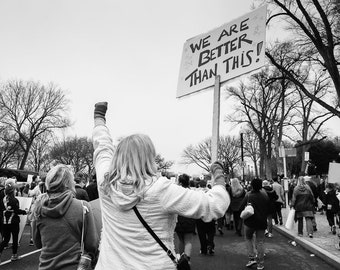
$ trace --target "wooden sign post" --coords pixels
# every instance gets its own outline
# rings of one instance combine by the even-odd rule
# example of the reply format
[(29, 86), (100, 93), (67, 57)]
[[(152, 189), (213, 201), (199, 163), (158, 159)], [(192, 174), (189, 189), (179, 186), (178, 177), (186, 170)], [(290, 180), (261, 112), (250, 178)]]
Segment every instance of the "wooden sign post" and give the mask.
[(215, 78), (214, 94), (213, 107), (213, 120), (212, 131), (211, 152), (211, 163), (218, 160), (219, 137), (220, 107), (220, 77), (218, 74)]

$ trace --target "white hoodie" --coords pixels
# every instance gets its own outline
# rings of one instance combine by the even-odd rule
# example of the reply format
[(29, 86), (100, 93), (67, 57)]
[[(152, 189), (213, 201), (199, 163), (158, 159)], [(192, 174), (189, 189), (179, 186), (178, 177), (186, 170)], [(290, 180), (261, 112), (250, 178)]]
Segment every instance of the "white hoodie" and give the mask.
[(139, 200), (130, 186), (118, 182), (116, 187), (110, 186), (110, 191), (105, 191), (103, 186), (104, 176), (109, 170), (114, 150), (111, 137), (108, 128), (104, 125), (98, 125), (93, 129), (94, 159), (101, 206), (103, 226), (101, 236), (100, 254), (95, 270), (115, 269), (124, 270), (173, 270), (177, 268), (165, 252), (143, 226), (131, 208), (136, 205), (143, 218), (168, 248), (174, 252), (174, 231), (178, 215), (209, 221), (220, 217), (224, 215), (230, 203), (230, 199), (224, 186), (216, 185), (206, 193), (183, 188), (173, 183), (165, 177), (156, 178), (146, 186), (143, 199)]

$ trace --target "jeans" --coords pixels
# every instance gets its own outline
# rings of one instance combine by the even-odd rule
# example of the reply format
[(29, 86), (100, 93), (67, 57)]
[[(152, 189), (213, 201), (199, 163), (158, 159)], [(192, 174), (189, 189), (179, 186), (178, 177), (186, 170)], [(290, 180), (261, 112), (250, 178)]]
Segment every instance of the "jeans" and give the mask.
[[(253, 259), (257, 256), (257, 261), (260, 265), (264, 263), (264, 244), (265, 234), (264, 236), (265, 230), (263, 229), (259, 229), (251, 228), (245, 225), (244, 224), (244, 229), (246, 246), (249, 259)], [(255, 233), (256, 239), (254, 236)]]
[(269, 233), (272, 233), (273, 228), (272, 219), (273, 221), (272, 214), (269, 214), (267, 217), (267, 229)]
[(213, 249), (214, 249), (214, 245), (215, 225), (215, 221), (208, 222), (206, 223), (199, 219), (196, 223), (197, 233), (199, 238), (201, 249), (200, 247), (202, 255), (207, 253), (207, 248), (210, 247)]
[(275, 205), (275, 211), (276, 209), (275, 213), (276, 212), (274, 216), (274, 220), (276, 225), (280, 222), (281, 225), (282, 223), (282, 214), (281, 209), (283, 204), (281, 202), (277, 202), (276, 200)]
[[(313, 228), (312, 219), (314, 218), (310, 217), (305, 217), (306, 223), (306, 227), (308, 235), (309, 234), (313, 234)], [(298, 224), (298, 234), (303, 234), (303, 217), (299, 217), (301, 218), (297, 218)]]

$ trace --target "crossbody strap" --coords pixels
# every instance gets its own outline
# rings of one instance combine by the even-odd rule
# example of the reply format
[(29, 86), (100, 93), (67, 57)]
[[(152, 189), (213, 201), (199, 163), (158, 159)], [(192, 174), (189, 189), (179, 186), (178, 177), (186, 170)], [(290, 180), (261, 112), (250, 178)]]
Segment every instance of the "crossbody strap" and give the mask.
[(81, 242), (81, 254), (83, 255), (85, 253), (84, 246), (84, 231), (85, 223), (84, 225), (85, 221), (85, 211), (86, 211), (82, 200), (81, 199), (82, 209), (82, 227)]
[(165, 245), (154, 232), (146, 222), (141, 215), (136, 206), (134, 206), (133, 209), (138, 218), (147, 230), (157, 242), (164, 250), (170, 258), (176, 265), (177, 263), (177, 261), (171, 250), (166, 247)]

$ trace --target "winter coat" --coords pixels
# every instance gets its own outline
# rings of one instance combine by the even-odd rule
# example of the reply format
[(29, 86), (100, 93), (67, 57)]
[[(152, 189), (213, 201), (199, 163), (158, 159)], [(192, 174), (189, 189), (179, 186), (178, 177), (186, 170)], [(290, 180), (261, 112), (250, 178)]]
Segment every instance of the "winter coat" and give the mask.
[(325, 206), (326, 211), (328, 211), (335, 214), (339, 212), (340, 210), (339, 201), (337, 197), (336, 196), (336, 191), (334, 190), (332, 190), (328, 192), (325, 192), (325, 194), (323, 197), (323, 203)]
[(241, 211), (240, 210), (241, 205), (246, 193), (244, 189), (243, 189), (239, 191), (241, 192), (236, 193), (236, 194), (231, 191), (231, 200), (230, 207), (233, 212)]
[(282, 185), (277, 182), (274, 182), (272, 185), (273, 190), (275, 191), (278, 196), (278, 200), (277, 198), (276, 202), (284, 203), (285, 198), (284, 197), (284, 190)]
[(269, 200), (269, 210), (268, 214), (270, 215), (274, 215), (276, 211), (276, 208), (275, 203), (278, 198), (278, 196), (271, 186), (264, 186), (263, 188), (266, 192), (268, 196)]
[(262, 189), (259, 191), (252, 191), (248, 192), (244, 198), (240, 209), (243, 210), (247, 204), (248, 203), (249, 203), (253, 206), (254, 210), (254, 215), (253, 215), (248, 218), (244, 220), (244, 224), (249, 227), (251, 228), (260, 230), (261, 229), (265, 230), (267, 227), (267, 218), (269, 211), (269, 199), (267, 193), (263, 190)]
[[(33, 207), (34, 217), (32, 223), (34, 244), (38, 248), (42, 248), (39, 261), (39, 270), (46, 270), (50, 269), (57, 270), (76, 270), (79, 261), (81, 249), (81, 235), (83, 223), (83, 207), (82, 202), (88, 210), (85, 215), (85, 222), (84, 243), (85, 251), (94, 257), (95, 252), (96, 253), (99, 240), (90, 206), (87, 202), (76, 199), (70, 190), (63, 193), (55, 194), (50, 196), (46, 203), (42, 204), (43, 199), (50, 195), (44, 194), (38, 197)], [(40, 217), (35, 212), (38, 205), (42, 205)]]
[(309, 186), (307, 185), (298, 185), (294, 188), (291, 205), (296, 211), (296, 216), (297, 218), (304, 217), (313, 217), (314, 215), (314, 197), (312, 192)]
[(99, 257), (95, 270), (102, 270), (112, 269), (127, 270), (133, 269), (144, 270), (158, 269), (167, 270), (173, 270), (177, 268), (166, 253), (144, 227), (132, 209), (136, 205), (142, 217), (167, 247), (174, 253), (174, 232), (178, 215), (197, 219), (201, 218), (206, 222), (223, 216), (230, 202), (229, 197), (224, 186), (215, 184), (208, 192), (196, 191), (176, 185), (164, 177), (155, 177), (146, 183), (141, 199), (135, 192), (133, 186), (118, 180), (114, 186), (108, 183), (107, 176), (111, 165), (114, 149), (111, 137), (108, 129), (104, 123), (96, 124), (93, 132), (94, 158), (102, 215), (103, 227), (102, 231)]
[(6, 195), (3, 199), (3, 203), (1, 204), (1, 208), (0, 210), (3, 214), (3, 224), (18, 224), (20, 223), (20, 219), (19, 215), (25, 215), (28, 213), (27, 212), (19, 208), (19, 203), (18, 199), (13, 196), (10, 196)]

